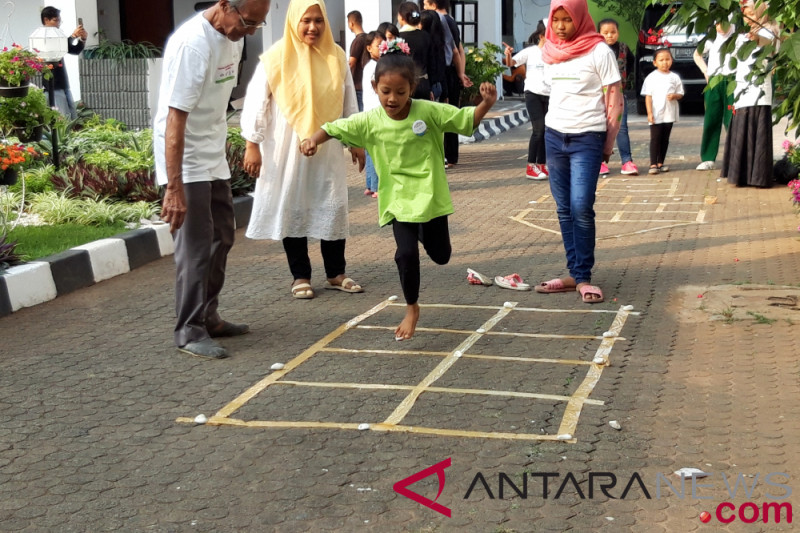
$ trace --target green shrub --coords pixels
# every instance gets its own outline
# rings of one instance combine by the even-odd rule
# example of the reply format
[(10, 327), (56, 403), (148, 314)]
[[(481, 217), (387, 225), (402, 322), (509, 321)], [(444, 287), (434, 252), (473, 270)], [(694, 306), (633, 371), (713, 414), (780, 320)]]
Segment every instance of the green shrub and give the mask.
[(58, 193), (54, 191), (51, 191), (30, 196), (29, 209), (31, 213), (39, 215), (46, 224), (56, 225), (75, 221), (77, 217), (81, 215), (82, 208), (80, 204), (71, 198), (64, 192)]
[(70, 198), (68, 190), (60, 193), (53, 191), (30, 196), (30, 212), (39, 215), (44, 222), (53, 225), (71, 223), (96, 226), (113, 224), (119, 222), (131, 222), (138, 223), (141, 218), (150, 218), (159, 211), (159, 207), (153, 203), (145, 202), (126, 203), (113, 201), (107, 198)]
[(51, 164), (41, 166), (27, 169), (22, 172), (19, 179), (16, 184), (8, 187), (8, 190), (12, 192), (21, 192), (24, 181), (26, 193), (39, 193), (53, 190), (54, 186), (52, 182), (52, 178), (56, 168)]

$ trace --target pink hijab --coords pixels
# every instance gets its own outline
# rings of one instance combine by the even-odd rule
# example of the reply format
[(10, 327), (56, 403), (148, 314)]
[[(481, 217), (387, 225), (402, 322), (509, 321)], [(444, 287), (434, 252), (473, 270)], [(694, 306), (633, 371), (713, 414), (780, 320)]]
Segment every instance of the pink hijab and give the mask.
[[(595, 48), (598, 43), (604, 42), (604, 38), (597, 31), (588, 10), (587, 0), (554, 0), (551, 4), (545, 36), (546, 40), (542, 52), (544, 62), (548, 64), (559, 63), (585, 55)], [(552, 22), (553, 14), (562, 7), (570, 16), (577, 29), (576, 33), (571, 40), (565, 41), (558, 38), (552, 28)]]

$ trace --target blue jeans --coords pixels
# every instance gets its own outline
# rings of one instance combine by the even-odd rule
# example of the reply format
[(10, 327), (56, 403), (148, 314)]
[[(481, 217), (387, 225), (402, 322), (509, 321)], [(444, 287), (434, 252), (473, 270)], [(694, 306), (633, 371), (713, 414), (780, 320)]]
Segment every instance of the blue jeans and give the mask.
[(621, 159), (623, 165), (628, 162), (632, 161), (631, 145), (628, 132), (627, 115), (628, 115), (627, 100), (624, 98), (624, 104), (621, 125), (616, 138), (617, 147), (618, 147)]
[(367, 151), (366, 156), (365, 170), (366, 178), (366, 188), (374, 192), (377, 192), (379, 179), (371, 157)]
[(550, 128), (545, 128), (545, 145), (550, 176), (549, 182), (552, 195), (557, 205), (557, 213), (566, 254), (568, 271), (577, 283), (590, 282), (592, 269), (594, 265), (595, 235), (595, 213), (593, 208), (598, 178), (606, 136), (606, 132), (589, 132), (577, 134), (564, 134)]

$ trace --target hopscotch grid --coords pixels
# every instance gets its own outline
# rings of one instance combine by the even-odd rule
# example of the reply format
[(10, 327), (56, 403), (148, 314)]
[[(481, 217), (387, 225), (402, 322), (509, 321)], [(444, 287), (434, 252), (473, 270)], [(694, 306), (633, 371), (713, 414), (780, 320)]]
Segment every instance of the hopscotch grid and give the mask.
[[(389, 299), (337, 328), (290, 361), (283, 369), (268, 375), (221, 409), (205, 423), (212, 425), (227, 425), (240, 427), (328, 429), (368, 429), (376, 431), (415, 433), (476, 438), (531, 440), (557, 440), (574, 443), (575, 430), (584, 405), (604, 405), (603, 401), (588, 398), (602, 375), (603, 367), (609, 364), (609, 358), (615, 342), (627, 340), (619, 335), (628, 317), (640, 315), (621, 306), (618, 311), (604, 310), (561, 310), (517, 307), (517, 302), (507, 302), (502, 306), (477, 306), (446, 304), (425, 304), (420, 307), (480, 309), (494, 310), (496, 314), (483, 324), (479, 331), (420, 328), (416, 330), (452, 333), (468, 336), (452, 352), (418, 352), (403, 350), (360, 350), (330, 347), (330, 344), (351, 329), (388, 329), (383, 327), (363, 325), (359, 323), (392, 306), (402, 306)], [(557, 435), (520, 433), (490, 432), (402, 425), (402, 421), (414, 407), (418, 398), (425, 392), (441, 394), (464, 394), (538, 400), (552, 400), (567, 403)], [(341, 389), (409, 391), (407, 395), (383, 422), (366, 424), (313, 421), (242, 420), (233, 417), (234, 413), (271, 385)], [(433, 385), (462, 357), (466, 359), (477, 359), (525, 364), (542, 363), (587, 366), (587, 372), (583, 381), (571, 396), (527, 392), (439, 387)], [(289, 372), (319, 353), (325, 352), (344, 354), (366, 353), (383, 355), (428, 356), (442, 357), (442, 361), (416, 385), (402, 385), (371, 383), (332, 383), (283, 379)], [(601, 340), (600, 345), (592, 361), (468, 354), (469, 348), (486, 335), (509, 335), (522, 337)], [(490, 331), (513, 312), (565, 313), (606, 313), (615, 315), (609, 331), (602, 336), (586, 335), (549, 335)], [(194, 423), (194, 419), (183, 417), (176, 419), (182, 423)]]
[[(697, 198), (697, 194), (678, 193), (681, 183), (678, 177), (660, 177), (657, 181), (644, 177), (634, 180), (624, 177), (607, 177), (599, 179), (596, 193), (598, 221), (609, 224), (636, 224), (648, 226), (641, 229), (610, 235), (597, 236), (598, 240), (613, 239), (680, 227), (706, 223), (707, 210), (703, 206), (708, 204), (706, 196), (702, 201), (689, 199)], [(554, 203), (552, 196), (546, 193), (530, 204), (545, 204), (536, 208), (514, 210), (518, 214), (508, 217), (512, 220), (545, 233), (561, 234), (557, 227), (544, 227), (559, 221), (554, 215), (554, 209), (545, 209), (548, 205)], [(650, 210), (624, 210), (629, 206), (649, 206)], [(698, 206), (697, 211), (688, 211), (692, 206)], [(653, 201), (647, 202), (641, 201), (644, 197)], [(672, 209), (681, 204), (684, 209)], [(532, 215), (531, 220), (526, 220), (527, 215)], [(549, 215), (542, 219), (539, 214)], [(629, 219), (627, 215), (632, 215), (634, 219)]]

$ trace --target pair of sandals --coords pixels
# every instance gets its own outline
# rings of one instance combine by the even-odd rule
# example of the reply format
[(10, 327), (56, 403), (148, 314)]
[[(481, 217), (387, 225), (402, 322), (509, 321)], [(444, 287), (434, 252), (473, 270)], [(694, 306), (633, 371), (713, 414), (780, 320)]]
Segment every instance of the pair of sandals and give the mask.
[[(327, 281), (325, 283), (324, 289), (337, 290), (349, 293), (359, 293), (363, 292), (363, 288), (352, 279), (346, 276), (341, 282), (341, 284), (334, 285)], [(291, 286), (291, 294), (296, 299), (313, 299), (315, 295), (313, 288), (309, 283), (305, 282)]]
[[(489, 286), (495, 284), (500, 287), (512, 290), (531, 291), (531, 285), (524, 282), (522, 278), (516, 273), (506, 276), (496, 276), (493, 280), (472, 269), (467, 269), (468, 274), (467, 279), (470, 284)], [(543, 282), (535, 287), (535, 292), (548, 294), (551, 293), (574, 292), (577, 288), (574, 286), (566, 286), (559, 277), (549, 281)], [(604, 301), (603, 293), (600, 288), (592, 285), (587, 284), (578, 289), (584, 303), (600, 303)]]

